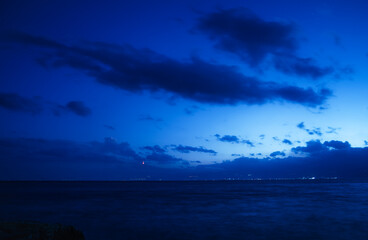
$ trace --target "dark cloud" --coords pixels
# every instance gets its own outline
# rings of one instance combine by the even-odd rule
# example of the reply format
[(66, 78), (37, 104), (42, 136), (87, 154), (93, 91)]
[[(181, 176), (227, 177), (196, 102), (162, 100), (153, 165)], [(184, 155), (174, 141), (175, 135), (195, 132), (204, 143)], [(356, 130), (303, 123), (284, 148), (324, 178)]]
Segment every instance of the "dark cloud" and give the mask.
[(350, 143), (346, 141), (344, 142), (333, 140), (332, 141), (328, 141), (324, 142), (324, 145), (328, 147), (334, 148), (335, 149), (346, 149), (351, 147)]
[[(83, 162), (87, 164), (91, 162), (96, 161), (115, 163), (140, 163), (145, 160), (145, 157), (137, 154), (130, 146), (127, 142), (118, 142), (113, 138), (105, 138), (103, 142), (95, 141), (84, 143), (80, 143), (71, 141), (59, 140), (33, 139), (22, 138), (18, 139), (2, 139), (0, 142), (0, 146), (2, 153), (7, 152), (11, 154), (18, 150), (19, 156), (26, 158), (27, 154), (31, 155), (40, 160), (47, 159), (51, 161), (56, 160), (63, 162), (71, 161), (76, 162)], [(164, 155), (165, 150), (164, 150), (157, 146), (152, 147), (144, 147), (144, 148), (152, 151), (152, 154), (148, 155), (150, 160), (158, 161), (152, 155)], [(168, 159), (167, 155), (165, 158)]]
[(72, 179), (79, 180), (88, 179), (92, 180), (161, 179), (188, 179), (192, 176), (198, 176), (198, 179), (222, 179), (232, 177), (243, 179), (248, 179), (251, 173), (252, 178), (290, 178), (313, 177), (368, 178), (368, 148), (353, 148), (347, 142), (331, 141), (322, 143), (318, 141), (309, 141), (305, 147), (296, 147), (297, 151), (305, 154), (301, 157), (284, 157), (282, 152), (275, 151), (270, 158), (252, 158), (242, 157), (220, 163), (192, 166), (185, 160), (171, 156), (165, 153), (152, 152), (146, 156), (140, 156), (125, 142), (118, 142), (110, 137), (101, 142), (94, 142), (82, 143), (60, 140), (33, 139), (19, 138), (17, 139), (0, 139), (0, 180), (59, 180)]
[(265, 137), (265, 134), (261, 134), (260, 136), (259, 134), (259, 137), (262, 141)]
[(364, 140), (365, 147), (366, 146), (368, 146), (368, 141)]
[(12, 179), (23, 180), (48, 180), (52, 179), (61, 180), (70, 179), (111, 180), (144, 178), (155, 175), (158, 180), (160, 176), (167, 177), (172, 174), (162, 168), (175, 167), (175, 174), (173, 173), (172, 178), (181, 171), (177, 169), (183, 166), (188, 166), (188, 162), (165, 154), (157, 153), (151, 153), (146, 156), (137, 154), (127, 142), (118, 142), (112, 138), (106, 138), (103, 142), (97, 141), (84, 143), (62, 140), (32, 139), (26, 138), (19, 138), (15, 139), (0, 139), (0, 179), (5, 180)]
[(304, 122), (299, 123), (297, 126), (299, 129), (303, 129), (304, 131), (305, 127), (305, 126)]
[(334, 140), (330, 141), (326, 141), (322, 144), (319, 140), (312, 140), (307, 142), (305, 147), (297, 146), (299, 147), (292, 148), (292, 151), (296, 153), (304, 153), (313, 154), (319, 152), (325, 151), (329, 151), (331, 149), (339, 150), (352, 148), (351, 147), (350, 143), (346, 141), (344, 142)]
[(295, 26), (289, 23), (269, 22), (263, 20), (256, 16), (251, 10), (244, 8), (234, 8), (232, 9), (222, 10), (202, 16), (198, 22), (197, 29), (206, 34), (213, 40), (216, 41), (216, 47), (235, 54), (252, 65), (257, 65), (270, 53), (287, 52), (294, 51), (297, 47), (297, 42), (294, 36), (294, 32)]
[(293, 148), (292, 149), (293, 152), (298, 153), (312, 153), (324, 151), (328, 150), (327, 146), (323, 145), (319, 140), (311, 140), (313, 141), (309, 141), (306, 143), (306, 147), (302, 147), (300, 146)]
[(53, 111), (54, 115), (59, 116), (66, 113), (72, 113), (79, 116), (84, 117), (86, 117), (92, 114), (92, 110), (88, 107), (81, 101), (71, 101), (64, 105), (59, 105), (53, 109)]
[[(162, 167), (175, 166), (173, 165), (184, 166), (188, 166), (188, 161), (178, 158), (175, 157), (168, 154), (167, 155), (167, 150), (157, 145), (153, 145), (155, 146), (146, 146), (142, 148), (142, 149), (150, 151), (150, 153), (146, 155), (143, 159), (144, 162), (149, 164), (151, 163), (156, 166)], [(210, 153), (215, 155), (217, 154), (215, 151), (206, 149), (202, 147), (194, 147), (178, 145), (171, 145), (173, 150), (176, 151), (183, 153), (197, 152), (201, 152)]]
[(173, 150), (176, 151), (183, 153), (197, 152), (208, 153), (214, 155), (218, 154), (217, 153), (217, 152), (211, 149), (207, 149), (203, 147), (195, 147), (189, 146), (177, 145), (173, 145)]
[(77, 115), (85, 117), (86, 116), (90, 115), (92, 113), (91, 109), (86, 106), (85, 105), (82, 101), (69, 101), (65, 106), (65, 108), (71, 112), (75, 113)]
[(232, 105), (241, 103), (246, 104), (260, 104), (277, 101), (285, 101), (314, 107), (323, 104), (331, 94), (331, 90), (323, 89), (317, 92), (310, 88), (306, 89), (294, 86), (290, 86), (269, 81), (262, 81), (254, 77), (246, 76), (241, 73), (233, 66), (209, 63), (197, 58), (192, 58), (187, 61), (178, 61), (159, 54), (147, 49), (139, 50), (127, 45), (121, 46), (104, 43), (86, 43), (82, 45), (70, 46), (39, 37), (35, 37), (25, 34), (20, 33), (11, 35), (11, 41), (46, 48), (50, 50), (41, 60), (43, 65), (54, 67), (60, 67), (67, 66), (80, 71), (93, 78), (100, 83), (119, 88), (123, 90), (136, 93), (149, 92), (158, 94), (163, 92), (202, 103)]
[(23, 97), (15, 93), (0, 93), (0, 107), (4, 108), (8, 110), (13, 111), (24, 112), (34, 114), (38, 114), (42, 112), (44, 108), (43, 103), (42, 103), (40, 98), (36, 97), (30, 98)]
[(55, 116), (59, 116), (63, 114), (69, 112), (81, 116), (86, 117), (92, 113), (91, 109), (86, 106), (83, 102), (79, 101), (70, 101), (65, 105), (61, 105), (47, 101), (46, 101), (39, 97), (27, 98), (19, 95), (15, 93), (0, 93), (0, 106), (8, 110), (28, 113), (35, 114), (39, 114), (46, 109), (51, 110)]
[(288, 139), (284, 139), (282, 142), (285, 144), (290, 145), (292, 145), (292, 142)]
[(274, 58), (274, 65), (276, 69), (284, 73), (304, 77), (308, 77), (313, 79), (317, 79), (330, 74), (334, 72), (334, 69), (331, 67), (322, 67), (318, 66), (312, 58), (302, 58), (294, 56), (287, 56), (285, 55), (283, 56), (280, 55)]
[(322, 133), (320, 128), (315, 128), (311, 130), (310, 129), (306, 129), (306, 131), (307, 131), (309, 135), (315, 135), (322, 136)]
[(138, 160), (138, 162), (141, 158), (136, 154), (134, 150), (132, 150), (130, 146), (127, 142), (123, 142), (119, 143), (113, 138), (105, 138), (104, 142), (98, 142), (96, 141), (91, 143), (88, 145), (100, 154), (108, 154), (109, 156), (113, 156), (117, 158), (117, 159), (126, 160), (127, 158), (133, 160)]
[(250, 146), (250, 147), (254, 147), (254, 143), (252, 141), (244, 139), (240, 139), (239, 137), (232, 135), (224, 135), (222, 136), (218, 134), (213, 135), (216, 137), (218, 141), (225, 142), (241, 144), (246, 144)]
[(234, 160), (212, 165), (202, 169), (202, 174), (207, 174), (207, 176), (215, 175), (219, 178), (224, 177), (237, 177), (247, 179), (249, 174), (251, 174), (253, 178), (280, 178), (325, 177), (352, 178), (357, 178), (359, 179), (368, 177), (368, 162), (365, 160), (368, 159), (368, 148), (347, 148), (345, 149), (335, 149), (319, 151), (315, 151), (312, 155), (304, 157), (268, 158), (259, 159), (242, 157)]
[(185, 160), (166, 154), (162, 153), (153, 153), (145, 157), (144, 161), (150, 163), (154, 164), (155, 166), (164, 167), (170, 167), (168, 166), (175, 167), (179, 167), (188, 166), (189, 164), (189, 162)]
[(254, 14), (251, 10), (241, 7), (239, 8), (233, 8), (210, 13), (199, 18), (196, 29), (201, 32), (209, 36), (210, 39), (216, 42), (216, 47), (236, 55), (253, 67), (258, 66), (268, 55), (273, 56), (272, 60), (276, 69), (286, 74), (288, 74), (316, 79), (332, 73), (335, 70), (331, 67), (321, 67), (316, 64), (314, 59), (310, 58), (303, 58), (296, 55), (296, 50), (298, 49), (299, 41), (296, 37), (296, 26), (290, 23), (271, 21), (265, 21)]
[(235, 143), (240, 143), (240, 139), (236, 136), (232, 135), (227, 135), (221, 136), (218, 134), (216, 134), (215, 137), (216, 137), (218, 141), (224, 142)]
[(153, 145), (155, 146), (147, 146), (143, 147), (143, 149), (148, 150), (154, 153), (161, 154), (165, 153), (166, 151), (166, 150), (157, 145)]
[(287, 155), (283, 152), (279, 151), (274, 151), (276, 152), (273, 152), (269, 155), (272, 157), (282, 156), (283, 157)]

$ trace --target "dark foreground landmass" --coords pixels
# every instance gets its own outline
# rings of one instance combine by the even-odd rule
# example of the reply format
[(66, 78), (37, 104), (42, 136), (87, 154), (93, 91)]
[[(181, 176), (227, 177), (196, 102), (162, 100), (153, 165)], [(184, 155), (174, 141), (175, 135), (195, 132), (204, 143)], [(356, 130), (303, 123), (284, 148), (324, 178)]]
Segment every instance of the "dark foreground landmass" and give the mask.
[(36, 222), (0, 222), (0, 240), (85, 240), (83, 233), (77, 230), (72, 226), (66, 226), (59, 224), (48, 224)]

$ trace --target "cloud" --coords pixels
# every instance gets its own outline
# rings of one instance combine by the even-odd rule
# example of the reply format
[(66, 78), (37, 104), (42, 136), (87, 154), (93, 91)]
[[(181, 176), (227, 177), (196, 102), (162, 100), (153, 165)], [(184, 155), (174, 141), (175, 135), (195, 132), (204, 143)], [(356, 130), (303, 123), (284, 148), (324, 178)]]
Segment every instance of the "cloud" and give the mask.
[(0, 93), (0, 107), (7, 109), (7, 110), (21, 112), (35, 114), (39, 114), (46, 109), (51, 110), (55, 116), (59, 116), (63, 114), (68, 112), (84, 117), (88, 116), (92, 113), (91, 109), (86, 106), (83, 102), (79, 101), (69, 101), (66, 105), (62, 105), (47, 101), (44, 100), (40, 97), (27, 98), (19, 95), (15, 93)]
[(309, 135), (315, 135), (313, 134), (320, 136), (322, 136), (323, 135), (320, 128), (315, 128), (311, 130), (310, 129), (306, 129), (306, 131), (307, 131)]
[(243, 179), (256, 178), (282, 178), (321, 177), (368, 178), (368, 148), (353, 148), (347, 142), (331, 141), (322, 143), (318, 141), (310, 141), (304, 146), (297, 147), (305, 155), (297, 157), (285, 157), (281, 151), (273, 152), (271, 158), (256, 158), (240, 157), (233, 160), (225, 160), (221, 163), (190, 165), (188, 161), (171, 156), (165, 153), (151, 152), (147, 155), (138, 155), (127, 142), (119, 142), (112, 138), (107, 138), (103, 141), (84, 142), (84, 143), (62, 140), (33, 139), (25, 138), (16, 138), (14, 139), (0, 139), (0, 180), (116, 180), (143, 179), (150, 180), (167, 179), (176, 180), (193, 179), (189, 176), (198, 176), (198, 179), (222, 179), (231, 177)]
[(330, 141), (326, 141), (322, 144), (319, 140), (311, 140), (306, 143), (306, 147), (302, 147), (300, 146), (293, 148), (292, 149), (293, 152), (298, 153), (304, 153), (313, 154), (319, 152), (325, 151), (329, 151), (331, 149), (339, 150), (352, 148), (351, 147), (350, 143), (346, 141), (344, 142), (334, 140)]
[(258, 65), (269, 53), (286, 52), (294, 51), (296, 48), (297, 42), (294, 36), (294, 25), (286, 23), (272, 22), (268, 22), (261, 19), (248, 9), (244, 8), (231, 8), (233, 9), (222, 10), (202, 16), (198, 21), (197, 29), (206, 34), (213, 40), (216, 41), (216, 47), (235, 54), (252, 65)]
[(126, 142), (123, 142), (119, 143), (113, 138), (110, 137), (105, 139), (103, 143), (95, 141), (90, 143), (88, 146), (92, 148), (100, 154), (107, 154), (121, 160), (126, 160), (127, 158), (133, 160), (137, 160), (139, 161), (141, 159), (135, 151), (131, 149), (130, 145)]
[(305, 126), (304, 122), (299, 123), (297, 126), (299, 129), (303, 129), (304, 131), (305, 127)]
[[(322, 136), (323, 134), (320, 128), (316, 128), (310, 129), (306, 128), (304, 122), (302, 122), (298, 124), (297, 127), (302, 130), (306, 131), (309, 135), (315, 135)], [(328, 128), (331, 130), (333, 130), (330, 127)]]
[(231, 156), (239, 157), (243, 155), (241, 154), (231, 154)]
[(274, 151), (276, 152), (273, 152), (269, 155), (272, 157), (283, 156), (287, 155), (283, 152), (279, 151)]
[[(150, 153), (144, 157), (143, 161), (150, 164), (150, 163), (156, 166), (162, 167), (166, 167), (170, 166), (172, 167), (176, 165), (181, 166), (188, 166), (189, 162), (180, 158), (177, 158), (168, 154), (167, 155), (167, 150), (157, 145), (153, 145), (155, 146), (146, 146), (142, 149), (150, 151)], [(177, 146), (175, 145), (171, 145), (176, 147), (172, 150), (175, 150), (184, 153), (188, 153), (191, 151), (204, 152), (208, 152), (213, 153), (212, 150), (208, 150), (203, 148), (198, 148), (190, 147), (188, 146), (184, 147), (181, 145)]]
[(76, 114), (76, 115), (83, 116), (83, 117), (86, 116), (90, 115), (92, 113), (91, 109), (86, 106), (85, 105), (82, 101), (71, 101), (67, 103), (65, 107), (66, 107), (66, 109)]
[(137, 93), (148, 92), (156, 94), (165, 93), (170, 95), (192, 100), (200, 103), (230, 105), (241, 104), (261, 104), (278, 101), (284, 101), (314, 107), (323, 104), (332, 93), (327, 88), (316, 91), (310, 88), (305, 89), (299, 87), (281, 84), (270, 81), (262, 81), (255, 77), (243, 75), (236, 67), (226, 65), (209, 63), (197, 58), (192, 58), (186, 61), (179, 61), (162, 55), (148, 49), (137, 49), (127, 45), (122, 46), (103, 43), (85, 43), (81, 45), (70, 46), (40, 37), (36, 37), (23, 33), (9, 34), (11, 41), (46, 48), (50, 50), (41, 60), (42, 64), (52, 67), (69, 67), (82, 72), (91, 77), (100, 83), (121, 89), (125, 91)]
[(273, 140), (276, 141), (280, 141), (280, 139), (279, 138), (275, 136), (276, 137), (272, 137)]
[(115, 130), (115, 127), (114, 127), (110, 125), (105, 124), (104, 127), (110, 130)]
[(38, 114), (42, 112), (44, 107), (42, 102), (40, 98), (36, 97), (30, 98), (23, 97), (15, 93), (0, 93), (0, 107), (4, 108), (11, 111), (23, 112), (28, 113), (34, 114)]
[(215, 137), (216, 137), (218, 141), (224, 142), (235, 143), (240, 143), (240, 139), (236, 136), (232, 135), (227, 135), (221, 136), (218, 134), (216, 134)]
[(252, 142), (249, 140), (242, 140), (241, 143), (249, 145), (251, 147), (255, 147), (253, 142)]
[(351, 147), (350, 143), (346, 141), (344, 142), (333, 140), (332, 141), (328, 141), (324, 142), (324, 145), (328, 147), (330, 147), (336, 149), (347, 149)]
[(207, 35), (212, 40), (216, 42), (215, 47), (236, 55), (253, 67), (257, 66), (268, 56), (272, 56), (275, 68), (283, 73), (316, 79), (332, 73), (335, 70), (331, 67), (319, 67), (312, 58), (303, 58), (296, 55), (296, 51), (300, 44), (296, 36), (296, 26), (291, 23), (271, 21), (266, 21), (258, 17), (251, 10), (241, 7), (240, 8), (224, 9), (201, 16), (195, 29)]
[(368, 141), (364, 140), (365, 147), (366, 146), (368, 146)]
[(274, 65), (276, 69), (284, 73), (304, 77), (308, 77), (313, 79), (317, 79), (332, 73), (335, 71), (332, 67), (321, 67), (316, 64), (314, 59), (310, 58), (302, 58), (293, 56), (280, 55), (274, 58)]
[(248, 174), (251, 174), (252, 178), (293, 178), (312, 177), (323, 178), (327, 177), (350, 178), (360, 179), (368, 177), (368, 162), (365, 160), (368, 159), (368, 148), (347, 148), (343, 149), (326, 149), (322, 151), (316, 151), (311, 155), (303, 157), (269, 158), (260, 159), (243, 157), (234, 159), (233, 161), (228, 161), (201, 168), (201, 174), (208, 177), (214, 175), (219, 179), (227, 177), (237, 177), (241, 179), (249, 179)]
[(102, 142), (96, 141), (81, 143), (72, 141), (60, 140), (34, 139), (30, 138), (8, 139), (0, 139), (0, 151), (8, 158), (16, 157), (28, 159), (27, 155), (31, 156), (32, 159), (37, 159), (41, 161), (47, 160), (50, 161), (59, 161), (67, 163), (68, 161), (77, 162), (83, 162), (88, 164), (94, 161), (97, 161), (101, 163), (140, 163), (146, 160), (151, 160), (157, 162), (161, 161), (154, 156), (165, 156), (165, 158), (162, 162), (168, 161), (169, 157), (164, 154), (165, 150), (157, 146), (151, 147), (144, 147), (144, 149), (148, 149), (152, 152), (145, 157), (138, 154), (133, 150), (127, 142), (118, 142), (113, 138), (108, 137)]
[(285, 139), (281, 142), (288, 145), (292, 145), (292, 143), (289, 139)]
[(150, 163), (154, 164), (155, 166), (166, 167), (179, 167), (188, 166), (189, 164), (189, 162), (185, 160), (166, 154), (157, 153), (153, 153), (147, 156), (146, 156), (144, 161)]
[[(127, 142), (118, 142), (112, 138), (106, 138), (104, 141), (80, 142), (61, 140), (55, 140), (24, 138), (16, 138), (12, 139), (0, 139), (0, 180), (59, 180), (72, 179), (81, 180), (85, 179), (94, 180), (110, 180), (145, 178), (148, 176), (156, 176), (155, 180), (162, 176), (167, 177), (171, 176), (164, 168), (171, 167), (175, 168), (175, 173), (180, 172), (179, 168), (182, 166), (188, 166), (188, 162), (168, 155), (154, 152), (146, 156), (137, 154), (130, 146)], [(175, 174), (171, 177), (175, 178)]]
[(244, 139), (240, 139), (239, 137), (232, 135), (225, 135), (221, 136), (218, 134), (213, 135), (216, 137), (218, 141), (232, 143), (242, 144), (246, 144), (250, 146), (250, 147), (254, 147), (254, 143), (252, 141)]
[(217, 153), (217, 152), (211, 149), (207, 149), (201, 146), (201, 147), (184, 146), (182, 145), (173, 145), (173, 147), (172, 149), (181, 153), (199, 152), (213, 154), (211, 155), (216, 155)]
[(336, 132), (342, 128), (337, 128), (329, 127), (327, 128), (330, 130), (326, 131), (326, 133), (331, 134), (332, 133), (336, 134), (338, 133)]
[(147, 146), (143, 147), (143, 149), (148, 150), (154, 153), (162, 154), (166, 152), (166, 150), (157, 145), (153, 145), (155, 146)]
[(84, 117), (86, 117), (92, 114), (92, 110), (88, 107), (81, 101), (71, 101), (64, 105), (58, 105), (53, 111), (56, 116), (60, 116), (63, 113), (72, 113), (79, 116)]
[(306, 143), (306, 147), (302, 147), (300, 146), (293, 148), (292, 149), (293, 152), (298, 153), (312, 153), (324, 151), (328, 150), (329, 149), (318, 140), (311, 140), (313, 141), (309, 141)]

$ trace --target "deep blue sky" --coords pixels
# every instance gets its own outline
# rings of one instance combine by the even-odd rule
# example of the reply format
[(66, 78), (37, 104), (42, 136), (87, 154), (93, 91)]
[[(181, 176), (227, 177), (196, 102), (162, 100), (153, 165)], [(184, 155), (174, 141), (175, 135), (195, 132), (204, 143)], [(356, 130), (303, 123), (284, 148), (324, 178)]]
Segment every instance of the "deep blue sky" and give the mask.
[(364, 34), (368, 28), (367, 1), (258, 1), (77, 1), (15, 1), (0, 2), (0, 180), (45, 179), (200, 179), (294, 177), (368, 177), (368, 129), (366, 124), (368, 120), (367, 92), (368, 88), (368, 34)]

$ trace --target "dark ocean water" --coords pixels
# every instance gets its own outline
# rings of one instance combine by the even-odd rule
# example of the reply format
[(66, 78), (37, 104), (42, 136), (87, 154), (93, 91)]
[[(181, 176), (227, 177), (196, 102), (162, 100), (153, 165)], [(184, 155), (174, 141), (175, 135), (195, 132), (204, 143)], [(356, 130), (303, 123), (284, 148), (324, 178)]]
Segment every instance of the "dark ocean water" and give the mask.
[(270, 182), (214, 181), (216, 182), (0, 182), (0, 221), (12, 221), (27, 220), (72, 225), (84, 232), (87, 240), (156, 239), (230, 239), (334, 239), (368, 239), (368, 183), (351, 183), (347, 182), (331, 183), (311, 181)]

